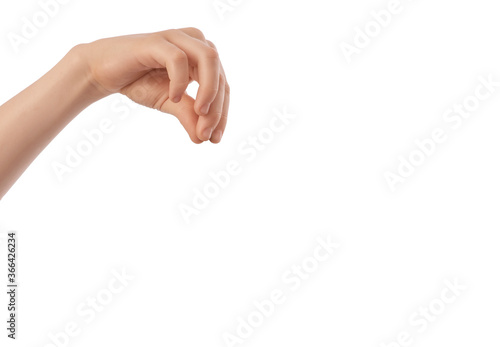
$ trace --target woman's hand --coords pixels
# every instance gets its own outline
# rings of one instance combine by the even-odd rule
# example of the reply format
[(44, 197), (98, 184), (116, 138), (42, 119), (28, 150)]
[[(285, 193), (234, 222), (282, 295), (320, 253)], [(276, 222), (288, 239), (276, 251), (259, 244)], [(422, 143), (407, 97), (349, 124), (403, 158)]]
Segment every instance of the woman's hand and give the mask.
[[(175, 115), (183, 125), (193, 142), (198, 143), (209, 140), (214, 143), (220, 142), (226, 125), (229, 105), (229, 87), (215, 47), (199, 30), (191, 28), (104, 39), (91, 43), (76, 46), (57, 64), (37, 81), (15, 96), (0, 107), (0, 200), (39, 154), (68, 123), (89, 105), (112, 93), (121, 92), (140, 104)], [(200, 83), (196, 100), (186, 94), (186, 88), (191, 81)]]
[[(155, 33), (125, 36), (100, 40), (79, 46), (79, 50), (88, 64), (91, 81), (104, 96), (119, 92), (138, 103), (176, 116), (184, 127), (193, 142), (198, 143), (209, 140), (214, 143), (220, 142), (226, 126), (229, 104), (229, 87), (216, 49), (212, 42), (206, 40), (202, 32), (194, 28), (187, 28), (163, 31)], [(186, 87), (193, 81), (197, 81), (199, 85), (196, 101), (186, 93)]]

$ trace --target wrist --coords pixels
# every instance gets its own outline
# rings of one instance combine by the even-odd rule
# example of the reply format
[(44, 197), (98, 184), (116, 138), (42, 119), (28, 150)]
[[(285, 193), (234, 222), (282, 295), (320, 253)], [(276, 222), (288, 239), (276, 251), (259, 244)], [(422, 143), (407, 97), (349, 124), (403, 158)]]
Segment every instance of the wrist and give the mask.
[(90, 62), (89, 55), (90, 44), (79, 44), (71, 49), (68, 54), (67, 57), (71, 62), (72, 65), (76, 67), (75, 71), (79, 74), (79, 78), (85, 85), (85, 92), (90, 99), (94, 102), (106, 97), (112, 94), (112, 93), (102, 87), (96, 80), (93, 73), (93, 69)]

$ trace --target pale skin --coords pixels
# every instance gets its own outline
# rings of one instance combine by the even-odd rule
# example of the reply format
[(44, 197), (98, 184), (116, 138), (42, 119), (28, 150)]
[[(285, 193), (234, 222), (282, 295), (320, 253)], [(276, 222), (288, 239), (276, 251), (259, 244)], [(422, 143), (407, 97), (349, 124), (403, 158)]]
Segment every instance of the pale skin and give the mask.
[[(215, 46), (205, 38), (200, 30), (193, 28), (183, 28), (148, 34), (133, 35), (104, 39), (74, 47), (55, 67), (33, 84), (0, 107), (0, 199), (4, 196), (10, 188), (38, 155), (67, 124), (89, 105), (113, 93), (121, 93), (140, 104), (176, 116), (194, 143), (210, 142), (219, 143), (226, 127), (230, 97), (229, 86)], [(195, 99), (186, 93), (186, 88), (194, 80), (200, 85)]]

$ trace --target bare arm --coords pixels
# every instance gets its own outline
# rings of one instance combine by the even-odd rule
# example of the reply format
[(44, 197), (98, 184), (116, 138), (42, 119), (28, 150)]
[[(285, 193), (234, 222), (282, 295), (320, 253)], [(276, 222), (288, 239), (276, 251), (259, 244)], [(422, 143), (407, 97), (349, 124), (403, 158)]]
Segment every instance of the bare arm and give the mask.
[[(22, 92), (0, 107), (0, 199), (5, 194), (38, 155), (67, 124), (89, 105), (113, 93), (121, 92), (140, 104), (175, 115), (185, 128), (193, 142), (198, 143), (209, 140), (215, 143), (220, 141), (226, 124), (229, 102), (229, 88), (215, 48), (211, 42), (207, 41), (199, 30), (191, 28), (149, 34), (126, 36), (101, 40), (88, 44), (76, 46), (49, 72)], [(184, 92), (191, 81), (198, 81), (200, 86), (195, 100)]]
[(4, 195), (37, 156), (64, 127), (78, 114), (89, 105), (103, 97), (92, 84), (79, 55), (73, 49), (51, 70), (39, 80), (9, 101), (0, 107), (0, 197)]

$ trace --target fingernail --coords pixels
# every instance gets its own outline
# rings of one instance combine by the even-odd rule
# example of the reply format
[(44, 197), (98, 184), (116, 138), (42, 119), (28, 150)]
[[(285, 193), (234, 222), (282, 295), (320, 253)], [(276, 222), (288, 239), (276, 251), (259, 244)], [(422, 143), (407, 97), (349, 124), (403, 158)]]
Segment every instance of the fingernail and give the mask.
[(179, 102), (181, 99), (181, 97), (179, 96), (177, 96), (175, 97), (171, 100), (175, 103)]
[(223, 134), (221, 130), (216, 131), (212, 136), (211, 139), (212, 142), (217, 143), (221, 141), (222, 137)]
[(204, 140), (208, 140), (210, 139), (212, 135), (212, 131), (214, 131), (210, 128), (207, 128), (203, 131), (202, 136)]
[(210, 108), (210, 104), (204, 104), (206, 105), (202, 106), (200, 110), (202, 114), (208, 114)]

